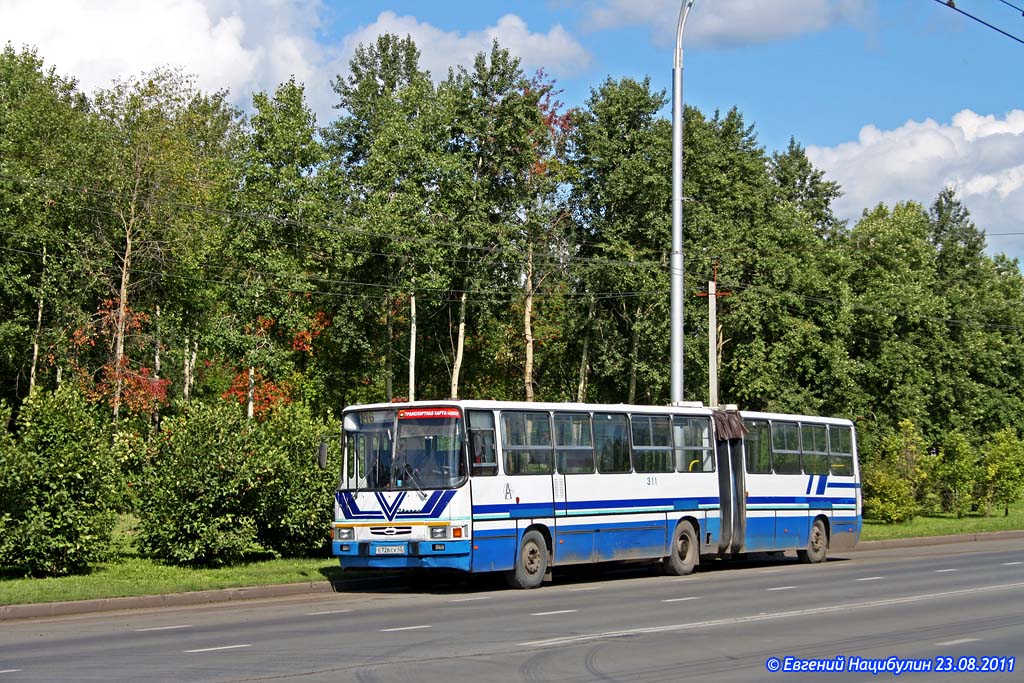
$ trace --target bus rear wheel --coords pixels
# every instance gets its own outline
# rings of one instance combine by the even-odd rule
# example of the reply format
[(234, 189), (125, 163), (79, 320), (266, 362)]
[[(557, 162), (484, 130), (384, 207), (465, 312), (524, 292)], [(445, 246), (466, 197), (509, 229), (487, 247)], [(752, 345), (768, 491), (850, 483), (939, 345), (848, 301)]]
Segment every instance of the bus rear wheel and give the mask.
[(802, 550), (797, 551), (798, 558), (804, 563), (818, 563), (822, 562), (826, 559), (828, 540), (824, 522), (820, 519), (816, 519), (813, 524), (810, 533), (807, 548)]
[(532, 589), (540, 586), (547, 572), (548, 562), (548, 554), (547, 547), (544, 537), (539, 531), (532, 530), (524, 534), (514, 570), (507, 573), (506, 578), (511, 587), (522, 589)]
[(675, 576), (687, 575), (693, 572), (697, 564), (699, 553), (699, 548), (695, 530), (690, 523), (685, 521), (678, 524), (675, 531), (671, 547), (671, 554), (664, 558), (663, 565), (666, 573)]

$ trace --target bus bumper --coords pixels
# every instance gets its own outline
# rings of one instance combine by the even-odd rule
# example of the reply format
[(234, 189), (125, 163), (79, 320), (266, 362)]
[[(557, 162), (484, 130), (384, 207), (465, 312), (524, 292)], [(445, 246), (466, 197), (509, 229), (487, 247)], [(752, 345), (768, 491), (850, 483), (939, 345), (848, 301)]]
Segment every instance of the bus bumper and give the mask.
[(374, 542), (356, 542), (332, 541), (332, 553), (338, 557), (342, 568), (412, 569), (417, 568), (444, 568), (470, 571), (471, 540), (453, 540), (440, 541)]

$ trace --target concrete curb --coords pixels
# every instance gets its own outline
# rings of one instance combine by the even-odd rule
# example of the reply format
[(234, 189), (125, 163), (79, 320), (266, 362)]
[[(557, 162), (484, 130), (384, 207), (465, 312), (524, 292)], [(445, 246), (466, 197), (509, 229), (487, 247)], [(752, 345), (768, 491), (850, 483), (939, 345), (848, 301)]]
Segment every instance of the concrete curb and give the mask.
[(1024, 530), (1010, 530), (1006, 531), (936, 536), (881, 540), (875, 541), (860, 541), (852, 552), (905, 547), (918, 547), (956, 543), (987, 541), (1005, 539), (1015, 539), (1024, 538)]
[(83, 600), (0, 606), (0, 621), (27, 618), (55, 617), (108, 611), (190, 606), (248, 600), (335, 592), (334, 588), (329, 581), (318, 582), (245, 587), (156, 595)]
[[(335, 587), (328, 581), (317, 582), (234, 588), (158, 595), (40, 603), (20, 605), (0, 605), (0, 622), (7, 620), (64, 616), (121, 610), (192, 606), (227, 602), (336, 592)], [(997, 540), (1024, 538), (1024, 530), (1005, 531), (860, 542), (852, 552)]]

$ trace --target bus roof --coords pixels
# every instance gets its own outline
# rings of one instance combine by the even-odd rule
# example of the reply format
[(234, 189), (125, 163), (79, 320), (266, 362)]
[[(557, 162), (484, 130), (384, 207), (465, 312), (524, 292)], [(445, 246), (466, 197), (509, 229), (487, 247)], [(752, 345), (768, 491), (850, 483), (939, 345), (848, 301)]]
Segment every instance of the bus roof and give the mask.
[[(343, 410), (343, 414), (360, 410), (392, 410), (431, 406), (453, 406), (465, 409), (494, 410), (557, 410), (587, 412), (614, 412), (671, 414), (710, 415), (716, 410), (726, 409), (725, 407), (714, 409), (699, 402), (688, 402), (675, 406), (668, 405), (604, 404), (569, 402), (539, 402), (484, 400), (423, 400), (411, 402), (382, 403), (358, 405), (350, 405)], [(853, 426), (849, 419), (804, 415), (740, 410), (741, 417), (748, 419), (776, 420), (813, 419), (816, 423)], [(727, 409), (734, 409), (733, 405)]]

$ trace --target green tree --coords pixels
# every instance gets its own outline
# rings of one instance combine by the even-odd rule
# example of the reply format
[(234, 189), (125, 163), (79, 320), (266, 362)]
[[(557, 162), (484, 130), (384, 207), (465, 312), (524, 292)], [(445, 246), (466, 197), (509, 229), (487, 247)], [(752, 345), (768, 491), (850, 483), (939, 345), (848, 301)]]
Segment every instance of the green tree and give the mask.
[(448, 275), (442, 194), (447, 167), (443, 144), (447, 142), (445, 108), (439, 105), (429, 74), (419, 68), (419, 52), (412, 40), (384, 34), (371, 45), (359, 45), (350, 64), (351, 74), (334, 82), (340, 108), (347, 112), (325, 131), (330, 159), (327, 169), (330, 186), (345, 185), (349, 201), (346, 207), (346, 221), (363, 235), (356, 250), (362, 252), (351, 268), (353, 278), (372, 293), (365, 320), (384, 319), (384, 334), (380, 344), (370, 344), (378, 350), (377, 363), (363, 361), (367, 375), (383, 377), (382, 397), (389, 399), (393, 396), (395, 318), (404, 312), (408, 326), (408, 398), (416, 398), (417, 304), (428, 294), (446, 290)]
[(993, 508), (1003, 507), (1005, 516), (1009, 516), (1009, 506), (1019, 500), (1024, 492), (1024, 444), (1012, 428), (1004, 428), (992, 436), (984, 447), (979, 475), (980, 493), (979, 498), (987, 516), (992, 513)]
[(936, 390), (934, 359), (947, 341), (943, 321), (947, 315), (946, 302), (936, 294), (934, 261), (936, 252), (927, 240), (928, 221), (920, 206), (911, 203), (898, 205), (893, 211), (881, 206), (867, 214), (857, 223), (845, 245), (852, 267), (849, 280), (852, 292), (850, 304), (855, 314), (847, 349), (855, 369), (855, 376), (862, 393), (853, 409), (855, 414), (872, 416), (871, 428), (883, 434), (893, 431), (900, 420), (909, 419), (917, 423), (930, 441), (938, 441), (941, 431), (931, 418), (928, 407)]
[(95, 292), (92, 275), (95, 266), (80, 254), (89, 241), (87, 228), (98, 206), (95, 195), (83, 191), (94, 171), (95, 148), (89, 103), (71, 78), (61, 77), (32, 50), (15, 51), (9, 44), (0, 51), (0, 255), (0, 307), (5, 312), (0, 324), (0, 395), (12, 401), (21, 398), (40, 382), (52, 387), (68, 364), (67, 344), (76, 329), (84, 325), (92, 311)]
[(815, 168), (807, 157), (804, 148), (792, 137), (785, 152), (773, 152), (768, 169), (777, 187), (775, 199), (781, 203), (788, 203), (798, 208), (816, 228), (819, 235), (826, 237), (833, 235), (843, 226), (833, 213), (832, 202), (843, 195), (837, 182), (826, 180), (823, 171)]
[(264, 93), (254, 94), (250, 133), (244, 138), (238, 166), (241, 185), (232, 202), (235, 218), (227, 245), (227, 270), (222, 278), (232, 284), (229, 288), (233, 315), (221, 329), (225, 345), (246, 368), (239, 377), (247, 416), (252, 417), (256, 409), (257, 380), (287, 382), (295, 371), (305, 370), (316, 338), (322, 331), (328, 317), (310, 297), (323, 270), (323, 213), (317, 172), (324, 161), (324, 152), (317, 136), (315, 117), (306, 104), (303, 87), (291, 79), (279, 86), (272, 97)]
[[(223, 191), (225, 184), (223, 157), (206, 148), (211, 136), (197, 133), (205, 126), (226, 136), (234, 113), (226, 106), (223, 93), (210, 96), (197, 91), (190, 80), (178, 72), (163, 70), (130, 82), (121, 82), (95, 96), (98, 118), (103, 127), (104, 162), (92, 181), (102, 187), (108, 210), (94, 219), (96, 260), (104, 263), (103, 275), (109, 298), (98, 306), (99, 326), (109, 344), (109, 357), (103, 368), (100, 389), (109, 399), (116, 422), (126, 402), (125, 387), (153, 385), (160, 343), (142, 330), (151, 331), (161, 308), (168, 309), (167, 291), (184, 291), (183, 286), (171, 287), (168, 280), (200, 274), (189, 248), (213, 242), (208, 228), (210, 195)], [(187, 264), (175, 272), (178, 261)], [(133, 407), (139, 411), (145, 401)]]
[[(518, 212), (524, 204), (525, 182), (537, 160), (535, 145), (542, 130), (538, 109), (538, 96), (524, 76), (518, 60), (495, 42), (488, 53), (477, 53), (471, 70), (460, 66), (438, 87), (439, 98), (453, 102), (453, 123), (449, 144), (457, 162), (450, 167), (455, 171), (444, 187), (450, 215), (450, 242), (455, 244), (452, 261), (454, 268), (449, 295), (449, 317), (453, 328), (447, 336), (454, 340), (449, 397), (458, 398), (468, 361), (470, 394), (493, 395), (511, 391), (503, 385), (502, 372), (494, 371), (505, 364), (506, 350), (487, 345), (485, 332), (498, 319), (517, 286), (519, 269), (514, 266), (512, 237), (522, 222)], [(467, 359), (467, 340), (476, 345)]]
[(670, 125), (657, 115), (666, 103), (665, 93), (652, 91), (649, 79), (639, 82), (628, 78), (617, 81), (609, 79), (591, 93), (584, 110), (575, 113), (571, 152), (580, 177), (574, 186), (573, 201), (584, 245), (580, 255), (592, 260), (581, 276), (586, 290), (602, 293), (592, 316), (588, 307), (587, 325), (607, 329), (613, 333), (585, 337), (579, 385), (586, 387), (591, 366), (597, 375), (596, 392), (607, 399), (657, 401), (664, 395), (667, 328), (663, 325), (667, 312), (664, 294), (669, 281), (663, 265), (670, 239)]

